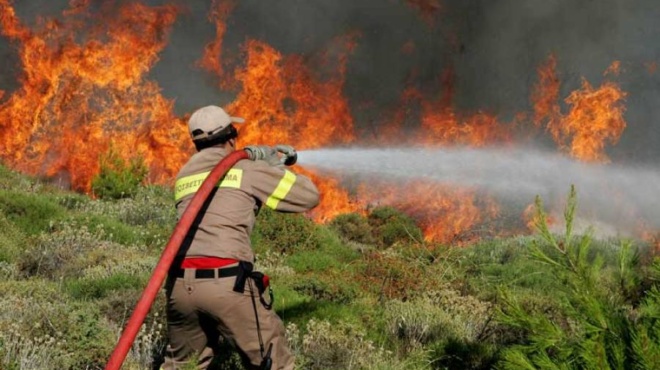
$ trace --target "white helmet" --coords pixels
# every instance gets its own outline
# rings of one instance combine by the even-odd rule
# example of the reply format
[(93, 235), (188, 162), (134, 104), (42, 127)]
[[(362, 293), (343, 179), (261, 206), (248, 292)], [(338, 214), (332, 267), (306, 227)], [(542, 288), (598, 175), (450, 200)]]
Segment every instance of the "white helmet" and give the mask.
[(223, 130), (224, 130), (233, 123), (243, 123), (245, 119), (238, 117), (232, 117), (223, 109), (217, 106), (209, 105), (195, 111), (191, 116), (188, 122), (189, 131), (193, 141), (209, 141), (219, 137), (221, 133), (224, 134)]

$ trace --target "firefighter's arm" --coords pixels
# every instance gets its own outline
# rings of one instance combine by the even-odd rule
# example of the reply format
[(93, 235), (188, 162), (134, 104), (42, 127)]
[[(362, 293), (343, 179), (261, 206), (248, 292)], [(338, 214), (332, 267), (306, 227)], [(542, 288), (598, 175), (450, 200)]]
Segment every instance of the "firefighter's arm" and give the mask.
[(255, 166), (254, 177), (251, 181), (253, 195), (262, 202), (262, 204), (277, 211), (286, 212), (303, 212), (314, 208), (319, 202), (319, 192), (317, 188), (309, 178), (303, 175), (296, 174), (280, 166), (269, 166), (264, 163), (264, 165)]

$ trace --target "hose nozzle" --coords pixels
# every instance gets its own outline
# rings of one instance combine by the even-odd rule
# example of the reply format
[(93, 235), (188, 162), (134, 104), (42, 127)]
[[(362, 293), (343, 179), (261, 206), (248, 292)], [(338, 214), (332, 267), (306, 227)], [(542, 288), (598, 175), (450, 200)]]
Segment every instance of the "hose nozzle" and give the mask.
[(295, 164), (297, 161), (297, 153), (295, 149), (291, 146), (287, 145), (278, 145), (274, 147), (276, 150), (284, 155), (284, 160), (282, 163), (287, 166), (291, 166)]
[(297, 154), (296, 152), (292, 152), (294, 153), (290, 155), (286, 155), (286, 158), (284, 163), (286, 166), (290, 166), (294, 165), (297, 161)]

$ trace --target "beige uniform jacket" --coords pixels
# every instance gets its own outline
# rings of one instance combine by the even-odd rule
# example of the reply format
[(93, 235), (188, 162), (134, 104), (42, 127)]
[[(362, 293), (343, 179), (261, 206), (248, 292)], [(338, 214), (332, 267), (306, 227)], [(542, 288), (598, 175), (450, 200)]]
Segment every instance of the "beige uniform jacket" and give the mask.
[[(202, 209), (179, 251), (180, 257), (185, 253), (185, 257), (214, 257), (229, 258), (243, 261), (254, 262), (254, 254), (251, 247), (250, 236), (255, 223), (256, 213), (262, 205), (283, 212), (303, 212), (313, 208), (319, 203), (319, 191), (309, 178), (296, 174), (280, 166), (271, 166), (264, 161), (241, 160), (221, 179), (218, 187), (210, 194), (211, 199), (206, 210)], [(213, 168), (229, 153), (222, 147), (211, 147), (194, 154), (182, 168), (176, 178), (175, 191), (176, 207), (180, 218), (195, 193)]]

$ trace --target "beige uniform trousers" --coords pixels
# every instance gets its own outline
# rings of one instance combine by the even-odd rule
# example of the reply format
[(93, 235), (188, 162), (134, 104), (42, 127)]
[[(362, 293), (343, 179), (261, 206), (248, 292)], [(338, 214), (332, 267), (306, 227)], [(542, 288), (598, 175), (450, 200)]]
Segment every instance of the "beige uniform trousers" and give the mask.
[(272, 342), (272, 370), (294, 369), (294, 358), (289, 350), (282, 321), (272, 310), (268, 310), (260, 303), (257, 289), (252, 280), (247, 279), (244, 293), (233, 292), (233, 288), (236, 277), (229, 277), (213, 278), (195, 279), (195, 269), (186, 269), (183, 278), (176, 278), (173, 284), (169, 283), (167, 295), (168, 301), (169, 344), (162, 369), (170, 370), (179, 369), (188, 361), (197, 361), (198, 369), (207, 369), (213, 358), (213, 349), (220, 335), (236, 345), (243, 359), (252, 364), (256, 369), (262, 360), (251, 290), (254, 295), (265, 352)]

